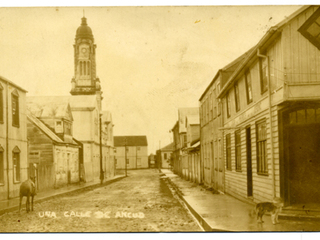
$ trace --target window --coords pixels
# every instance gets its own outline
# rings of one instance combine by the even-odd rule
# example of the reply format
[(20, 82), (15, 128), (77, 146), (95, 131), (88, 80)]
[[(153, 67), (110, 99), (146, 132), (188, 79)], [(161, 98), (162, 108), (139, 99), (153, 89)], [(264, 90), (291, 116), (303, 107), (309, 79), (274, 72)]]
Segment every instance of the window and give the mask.
[(4, 163), (3, 154), (4, 150), (0, 145), (0, 184), (4, 184)]
[(207, 98), (206, 101), (206, 122), (209, 122), (209, 98)]
[(182, 146), (187, 147), (187, 135), (185, 133), (184, 138), (184, 144), (183, 142), (184, 145)]
[(16, 90), (11, 94), (12, 98), (12, 125), (16, 127), (19, 127), (19, 96), (17, 91)]
[(220, 99), (219, 98), (218, 107), (218, 116), (222, 115), (221, 114), (221, 110), (222, 106)]
[(126, 160), (126, 164), (129, 164), (129, 159), (127, 158)]
[(164, 159), (167, 159), (167, 153), (164, 153)]
[(141, 158), (137, 158), (137, 166), (141, 166)]
[(217, 101), (216, 96), (216, 89), (213, 89), (213, 96), (212, 103), (214, 107), (213, 110), (213, 118), (216, 118), (217, 116), (217, 109), (216, 104), (217, 106), (216, 101)]
[(235, 155), (236, 171), (241, 171), (241, 131), (239, 130), (235, 132)]
[(140, 151), (140, 147), (137, 147), (137, 151)]
[(4, 111), (3, 112), (4, 107), (3, 96), (3, 88), (1, 84), (0, 85), (0, 123), (3, 123), (3, 113)]
[(212, 93), (210, 93), (209, 101), (210, 105), (210, 120), (212, 120), (213, 116), (213, 105), (212, 98), (213, 100), (212, 95)]
[(221, 93), (220, 92), (220, 82), (218, 82), (217, 85), (217, 94)]
[(63, 133), (63, 125), (61, 120), (57, 121), (55, 123), (55, 132), (58, 133)]
[(263, 93), (267, 91), (268, 89), (268, 80), (267, 63), (267, 59), (265, 58), (261, 58), (259, 59), (260, 73), (260, 79), (261, 89), (261, 93)]
[(226, 137), (226, 154), (227, 160), (226, 165), (228, 166), (226, 166), (228, 170), (229, 170), (233, 169), (231, 167), (231, 134), (227, 134)]
[(320, 50), (320, 7), (318, 10), (314, 12), (312, 16), (297, 30), (306, 38), (315, 46)]
[(14, 182), (19, 182), (20, 180), (20, 149), (16, 146), (13, 150), (12, 155), (13, 153), (13, 174)]
[(117, 158), (115, 158), (114, 161), (115, 161), (115, 165), (117, 165)]
[(253, 99), (252, 94), (252, 90), (251, 75), (249, 71), (247, 73), (246, 71), (245, 78), (246, 88), (247, 104), (251, 103)]
[(239, 90), (238, 83), (235, 83), (234, 87), (235, 95), (235, 101), (236, 111), (239, 111), (240, 109), (240, 101)]
[(229, 93), (229, 91), (226, 96), (226, 101), (227, 115), (228, 119), (231, 115), (231, 101)]
[(71, 123), (64, 122), (64, 133), (68, 135), (72, 135), (72, 131), (71, 128), (72, 130)]
[(267, 147), (266, 149), (267, 141), (267, 136), (266, 125), (266, 121), (262, 121), (264, 122), (257, 123), (256, 127), (257, 137), (257, 173), (260, 174), (267, 174), (268, 171), (267, 166)]

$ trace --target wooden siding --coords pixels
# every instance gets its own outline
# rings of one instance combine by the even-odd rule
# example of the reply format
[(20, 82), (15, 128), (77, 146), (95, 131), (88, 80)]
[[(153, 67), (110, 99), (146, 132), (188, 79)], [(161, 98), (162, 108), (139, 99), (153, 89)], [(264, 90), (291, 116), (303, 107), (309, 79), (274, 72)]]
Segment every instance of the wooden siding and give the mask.
[(291, 21), (283, 30), (282, 36), (283, 36), (283, 49), (284, 62), (283, 69), (280, 70), (285, 72), (285, 80), (291, 83), (303, 83), (320, 82), (320, 51), (304, 37), (301, 33), (297, 31), (304, 22), (316, 11), (318, 7), (313, 7), (303, 12), (298, 16)]

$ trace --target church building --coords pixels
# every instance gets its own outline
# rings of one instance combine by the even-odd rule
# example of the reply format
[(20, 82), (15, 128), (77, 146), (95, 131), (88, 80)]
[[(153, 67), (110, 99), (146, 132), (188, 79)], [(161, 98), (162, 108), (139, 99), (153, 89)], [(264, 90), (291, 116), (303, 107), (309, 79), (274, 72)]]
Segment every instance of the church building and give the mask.
[[(79, 154), (80, 175), (80, 179), (86, 182), (96, 181), (114, 176), (114, 167), (113, 134), (113, 126), (111, 113), (106, 111), (102, 112), (102, 93), (99, 79), (96, 75), (96, 46), (91, 28), (87, 25), (87, 20), (84, 16), (81, 23), (76, 32), (74, 47), (74, 76), (72, 80), (71, 96), (59, 96), (53, 98), (59, 98), (59, 102), (63, 101), (69, 103), (71, 108), (73, 119), (73, 137), (81, 146)], [(44, 96), (46, 97), (32, 97), (33, 102), (43, 103), (52, 97)]]

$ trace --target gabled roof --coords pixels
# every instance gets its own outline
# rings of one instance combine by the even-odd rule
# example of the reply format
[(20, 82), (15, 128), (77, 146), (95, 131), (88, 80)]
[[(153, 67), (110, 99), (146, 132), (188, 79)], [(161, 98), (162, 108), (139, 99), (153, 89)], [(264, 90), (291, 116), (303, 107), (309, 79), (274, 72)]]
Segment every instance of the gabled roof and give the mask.
[(173, 142), (171, 143), (166, 146), (162, 148), (161, 147), (161, 151), (173, 151), (174, 143)]
[(46, 135), (52, 140), (58, 143), (63, 143), (62, 139), (60, 138), (51, 130), (41, 121), (36, 117), (32, 116), (32, 114), (27, 114), (27, 119), (32, 123)]
[(228, 79), (239, 65), (243, 62), (246, 56), (251, 52), (253, 48), (251, 48), (251, 49), (227, 65), (221, 69), (219, 69), (215, 76), (204, 92), (201, 96), (199, 100), (200, 102), (213, 84), (218, 78), (220, 76), (221, 76), (221, 80), (220, 84), (221, 88), (224, 86)]
[(278, 37), (281, 31), (290, 21), (309, 8), (315, 6), (303, 6), (295, 12), (276, 25), (270, 28), (266, 33), (260, 40), (249, 52), (245, 58), (232, 74), (227, 81), (225, 85), (221, 90), (217, 97), (221, 97), (226, 91), (230, 85), (236, 78), (238, 75), (250, 60), (257, 55), (259, 49), (271, 39)]
[(192, 108), (180, 108), (178, 109), (179, 133), (186, 132), (186, 130), (185, 121), (187, 116), (198, 116), (199, 119), (199, 109), (198, 107), (194, 107)]
[(114, 136), (114, 146), (117, 147), (121, 146), (125, 146), (125, 138), (126, 140), (126, 146), (148, 146), (147, 139), (147, 137), (145, 136)]
[(9, 80), (1, 76), (0, 75), (0, 80), (1, 80), (8, 83), (13, 86), (24, 92), (28, 92), (27, 91), (16, 84)]
[[(48, 127), (39, 119), (36, 117), (29, 111), (27, 114), (27, 119), (32, 123), (40, 130), (46, 135), (53, 141), (60, 144), (70, 144), (65, 142), (57, 135)], [(78, 145), (78, 143), (73, 139), (72, 143), (71, 144), (76, 145)]]
[(189, 115), (191, 116), (187, 116), (186, 119), (186, 124), (189, 125), (199, 125), (200, 123), (199, 115)]
[(69, 103), (72, 110), (81, 109), (92, 109), (92, 110), (97, 107), (97, 96), (95, 95), (77, 95), (73, 96), (35, 96), (29, 97), (28, 95), (27, 100), (28, 104), (32, 102), (39, 105), (45, 105), (54, 103), (55, 104), (64, 104)]
[(28, 109), (35, 117), (40, 118), (55, 117), (67, 119), (71, 121), (73, 121), (72, 112), (69, 103), (69, 101), (62, 97), (27, 97), (27, 107)]

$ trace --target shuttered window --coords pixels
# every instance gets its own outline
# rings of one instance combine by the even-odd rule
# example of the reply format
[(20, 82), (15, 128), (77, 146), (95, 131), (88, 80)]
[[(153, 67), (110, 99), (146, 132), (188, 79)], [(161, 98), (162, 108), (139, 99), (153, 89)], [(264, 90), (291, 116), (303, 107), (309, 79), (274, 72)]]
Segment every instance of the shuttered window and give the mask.
[(263, 122), (257, 123), (256, 127), (257, 139), (257, 173), (260, 174), (266, 174), (268, 173), (267, 164), (267, 136), (266, 125), (266, 121), (261, 121)]
[(231, 115), (231, 101), (229, 93), (229, 91), (226, 95), (226, 101), (227, 115), (228, 119)]
[(14, 182), (19, 182), (20, 180), (20, 149), (17, 147), (16, 146), (13, 150), (12, 154), (13, 158), (13, 174)]
[(4, 108), (3, 95), (3, 88), (1, 84), (0, 85), (0, 123), (3, 123), (4, 118), (3, 116), (4, 112)]
[(241, 171), (241, 131), (239, 130), (235, 132), (235, 153), (236, 159), (235, 157), (236, 167), (236, 171)]
[(246, 71), (245, 78), (246, 88), (247, 104), (250, 104), (251, 103), (253, 99), (252, 94), (252, 88), (251, 75), (249, 71), (247, 73)]
[(227, 159), (226, 166), (228, 170), (232, 170), (231, 165), (231, 134), (227, 134), (226, 137), (226, 155)]
[(268, 72), (267, 59), (265, 58), (261, 58), (259, 59), (260, 73), (260, 78), (261, 92), (262, 94), (268, 90)]
[(4, 182), (4, 163), (3, 154), (4, 150), (0, 145), (0, 184), (3, 184)]
[(234, 87), (235, 95), (235, 101), (236, 111), (239, 111), (240, 109), (240, 103), (239, 88), (238, 83), (235, 83)]
[(12, 125), (15, 127), (19, 127), (19, 96), (17, 91), (15, 91), (11, 94), (12, 100)]

